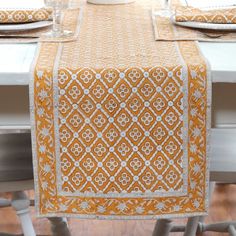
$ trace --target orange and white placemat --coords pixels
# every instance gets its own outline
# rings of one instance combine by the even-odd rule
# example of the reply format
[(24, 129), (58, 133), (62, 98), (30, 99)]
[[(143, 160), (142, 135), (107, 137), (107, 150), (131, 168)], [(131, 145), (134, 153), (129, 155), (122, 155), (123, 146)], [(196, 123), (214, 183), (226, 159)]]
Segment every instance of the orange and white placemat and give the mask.
[(210, 126), (211, 83), (207, 64), (195, 42), (155, 42), (153, 35), (153, 27), (151, 17), (151, 0), (137, 0), (134, 4), (106, 6), (85, 5), (83, 20), (81, 24), (78, 40), (67, 43), (41, 43), (33, 66), (31, 86), (31, 109), (36, 199), (36, 205), (39, 216), (73, 216), (81, 218), (112, 219), (149, 219), (201, 215), (206, 214), (208, 207), (208, 146)]
[(196, 8), (188, 6), (180, 6), (175, 9), (175, 17), (177, 22), (200, 22), (218, 24), (236, 24), (236, 7), (217, 9), (205, 9)]
[[(20, 43), (43, 42), (67, 42), (77, 40), (79, 32), (80, 23), (83, 13), (81, 9), (80, 2), (74, 6), (62, 12), (62, 26), (63, 30), (71, 31), (73, 33), (67, 37), (55, 38), (47, 37), (47, 33), (52, 30), (52, 25), (45, 27), (32, 29), (11, 31), (0, 31), (0, 43)], [(14, 15), (14, 19), (11, 20), (16, 22), (17, 18), (19, 21), (17, 24), (24, 22), (25, 24), (30, 23), (30, 18), (32, 22), (37, 21), (43, 21), (47, 19), (51, 21), (51, 11), (42, 8), (37, 10), (25, 10), (25, 12), (19, 11), (21, 12), (10, 10), (7, 13), (9, 18), (9, 13), (13, 18), (13, 14), (19, 14), (23, 19), (18, 19), (18, 15)], [(6, 14), (6, 11), (0, 9), (0, 24), (1, 22), (1, 14)], [(4, 26), (6, 23), (10, 23), (5, 21)]]
[(236, 12), (236, 8), (222, 9), (215, 9), (213, 10), (210, 8), (206, 10), (184, 5), (183, 4), (184, 1), (178, 0), (169, 0), (169, 8), (164, 8), (162, 4), (158, 1), (153, 4), (152, 14), (154, 30), (155, 39), (158, 41), (199, 41), (222, 42), (236, 42), (236, 33), (235, 28), (230, 30), (218, 30), (204, 29), (200, 27), (198, 28), (195, 26), (194, 28), (181, 26), (174, 23), (184, 22), (205, 23), (211, 23), (214, 25), (219, 24), (222, 26), (223, 24), (228, 25), (234, 25), (236, 21), (235, 19), (234, 12)]

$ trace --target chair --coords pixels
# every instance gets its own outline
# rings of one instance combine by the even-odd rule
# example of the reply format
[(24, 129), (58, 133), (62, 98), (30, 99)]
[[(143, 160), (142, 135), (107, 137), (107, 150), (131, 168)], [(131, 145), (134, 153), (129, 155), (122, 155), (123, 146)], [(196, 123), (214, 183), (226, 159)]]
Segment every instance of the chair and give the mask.
[[(236, 183), (236, 150), (235, 146), (236, 142), (236, 129), (228, 128), (219, 128), (217, 129), (212, 129), (212, 137), (211, 142), (212, 150), (210, 166), (210, 197), (214, 187), (214, 183)], [(166, 219), (158, 220), (156, 224), (154, 229), (153, 236), (168, 236), (172, 232), (184, 232), (184, 236), (195, 236), (197, 232), (200, 233), (208, 231), (219, 232), (228, 232), (232, 236), (236, 236), (236, 222), (221, 222), (213, 224), (204, 224), (204, 217), (192, 217), (188, 219), (187, 227), (178, 225), (173, 225), (171, 221)]]
[[(30, 132), (23, 133), (12, 130), (10, 132), (9, 130), (5, 131), (1, 130), (0, 137), (0, 192), (12, 192), (12, 200), (4, 199), (0, 199), (0, 207), (7, 207), (11, 206), (16, 212), (20, 220), (24, 236), (36, 236), (30, 216), (29, 211), (29, 207), (31, 202), (28, 198), (24, 191), (29, 190), (34, 188), (32, 159), (31, 142)], [(55, 236), (70, 236), (70, 233), (67, 224), (66, 220), (62, 218), (49, 218), (51, 223), (52, 235)], [(0, 234), (1, 235), (11, 235), (4, 233)]]

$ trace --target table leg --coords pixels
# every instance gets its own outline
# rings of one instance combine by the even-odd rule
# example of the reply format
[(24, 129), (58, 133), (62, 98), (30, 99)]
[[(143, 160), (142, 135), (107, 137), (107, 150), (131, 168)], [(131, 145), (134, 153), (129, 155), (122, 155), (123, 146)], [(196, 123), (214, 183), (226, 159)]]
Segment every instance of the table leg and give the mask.
[(68, 226), (66, 218), (58, 217), (52, 217), (54, 218), (49, 218), (47, 219), (51, 222), (51, 226), (52, 236), (71, 236)]
[(188, 218), (188, 220), (185, 231), (184, 236), (196, 236), (198, 225), (199, 221), (199, 217), (197, 215), (196, 217), (192, 217)]
[(169, 234), (171, 231), (172, 225), (172, 221), (168, 219), (161, 219), (157, 221), (153, 232), (152, 236), (169, 236)]

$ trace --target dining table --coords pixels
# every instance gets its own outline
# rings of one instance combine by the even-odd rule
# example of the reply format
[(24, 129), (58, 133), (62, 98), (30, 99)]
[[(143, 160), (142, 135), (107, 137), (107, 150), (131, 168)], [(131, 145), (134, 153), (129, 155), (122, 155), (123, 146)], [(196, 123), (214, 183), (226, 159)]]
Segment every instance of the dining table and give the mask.
[[(43, 69), (47, 68), (47, 62), (43, 59), (50, 55), (49, 49), (53, 53), (52, 58), (57, 48), (56, 44), (50, 44), (25, 43), (1, 43), (0, 46), (0, 114), (0, 133), (20, 133), (29, 132), (33, 129), (33, 146), (34, 146), (36, 135), (35, 130), (37, 126), (36, 126), (34, 122), (39, 122), (36, 124), (40, 124), (40, 120), (38, 117), (35, 121), (35, 115), (40, 113), (37, 111), (39, 103), (41, 105), (40, 97), (43, 94), (37, 94), (37, 87), (41, 82), (44, 75), (40, 69), (40, 65)], [(235, 92), (236, 88), (236, 62), (235, 58), (236, 52), (236, 44), (233, 40), (226, 42), (221, 41), (217, 42), (196, 42), (208, 66), (203, 66), (202, 68), (207, 68), (208, 71), (201, 72), (201, 69), (198, 71), (200, 74), (203, 73), (203, 77), (210, 78), (212, 83), (213, 91), (211, 100), (211, 86), (206, 85), (210, 87), (206, 89), (207, 93), (207, 99), (204, 106), (207, 113), (212, 107), (212, 129), (210, 143), (211, 150), (210, 155), (210, 163), (211, 161), (210, 170), (211, 173), (223, 173), (221, 172), (229, 173), (236, 172), (235, 164), (234, 158), (236, 154), (235, 144), (236, 140), (236, 124), (235, 120), (236, 116), (236, 105), (234, 97)], [(72, 64), (72, 70), (82, 65), (83, 65), (85, 69), (88, 64), (90, 66), (95, 65), (97, 66), (96, 62), (91, 57), (89, 58), (81, 56), (80, 52), (83, 54), (83, 50), (79, 51), (80, 53), (74, 54), (75, 57), (80, 56), (81, 64), (77, 62), (71, 53), (65, 54), (65, 58), (69, 66), (69, 55), (74, 60)], [(191, 60), (190, 64), (197, 66), (193, 60), (194, 56), (201, 62), (200, 54), (196, 55), (194, 49), (191, 51), (190, 49), (189, 54), (183, 54), (183, 58), (189, 58)], [(34, 65), (36, 69), (34, 74), (35, 78), (34, 87), (35, 91), (34, 96), (34, 101), (32, 104), (32, 98), (30, 104), (29, 99), (31, 93), (32, 95), (32, 68)], [(158, 61), (156, 56), (153, 52), (153, 49), (157, 48), (158, 42), (156, 44), (152, 42), (152, 48), (150, 45), (150, 50), (154, 54), (150, 54), (148, 58), (154, 58), (150, 64), (150, 66)], [(179, 43), (181, 50), (189, 49), (189, 45), (196, 45), (187, 42), (183, 40)], [(48, 52), (46, 53), (47, 50), (41, 52), (45, 53), (44, 58), (39, 52), (39, 45), (44, 45), (44, 49), (49, 48)], [(119, 51), (117, 54), (118, 59), (123, 59), (120, 61), (129, 64), (128, 59), (123, 61), (124, 57)], [(51, 214), (49, 211), (41, 215), (55, 216), (60, 211), (56, 210)], [(71, 48), (65, 46), (65, 50), (63, 51), (61, 48), (62, 43), (59, 43), (58, 52), (64, 52), (65, 52), (67, 48), (69, 53)], [(222, 170), (222, 164), (225, 160), (222, 157), (227, 154), (230, 158), (227, 160), (227, 164), (224, 163), (224, 170)], [(158, 32), (154, 30), (156, 34), (156, 40), (162, 40), (162, 36), (157, 33), (161, 33)], [(57, 107), (61, 110), (60, 104), (57, 106), (55, 106), (55, 121), (57, 120), (56, 116), (58, 111), (56, 111)], [(138, 56), (137, 60), (144, 69), (146, 64), (142, 60), (138, 61)], [(179, 120), (183, 119), (187, 119), (187, 113), (183, 111), (183, 117)], [(144, 202), (148, 205), (148, 201), (144, 197), (144, 195), (137, 196), (142, 197)], [(194, 81), (194, 75), (192, 71), (189, 74), (191, 79)], [(90, 12), (88, 10), (86, 15), (85, 13), (85, 17), (88, 21)], [(152, 197), (150, 191), (144, 192), (148, 197)], [(165, 47), (161, 47), (165, 44), (161, 43), (160, 50), (164, 49), (163, 50), (163, 54), (165, 51)], [(84, 89), (85, 96), (89, 93), (89, 89)], [(121, 137), (126, 136), (126, 132), (120, 132)], [(81, 210), (87, 209), (87, 205), (83, 209), (83, 201), (81, 204)], [(209, 119), (208, 112), (207, 115), (207, 120), (206, 124), (208, 125), (210, 120)], [(182, 190), (185, 191), (186, 183), (184, 181)], [(144, 102), (145, 107), (149, 107), (149, 102)], [(108, 91), (109, 93), (113, 93), (113, 89), (109, 88)], [(117, 207), (123, 212), (124, 208), (123, 210), (118, 207), (123, 207), (122, 203)], [(102, 133), (98, 133), (98, 138), (102, 138)], [(119, 75), (121, 79), (123, 74), (126, 75), (121, 71)], [(62, 65), (66, 65), (65, 60), (62, 59)], [(171, 107), (172, 102), (170, 100), (167, 105)], [(60, 202), (60, 198), (58, 198), (60, 207), (64, 205)], [(146, 74), (144, 72), (144, 77), (150, 75), (147, 71)], [(183, 101), (186, 102), (188, 97), (183, 97)], [(125, 108), (125, 104), (121, 103), (121, 108)], [(39, 64), (34, 64), (37, 57)], [(110, 197), (114, 197), (109, 191), (108, 196)], [(97, 71), (96, 77), (101, 73), (101, 71)], [(187, 181), (185, 174), (183, 174), (183, 179)], [(143, 45), (138, 37), (137, 42)], [(63, 96), (61, 92), (65, 91), (62, 88), (59, 94)], [(42, 198), (43, 199), (41, 203), (45, 204), (46, 200)], [(168, 76), (172, 77), (173, 73), (168, 73)], [(207, 140), (209, 135), (206, 129), (206, 134)], [(149, 132), (145, 132), (145, 136), (149, 136)], [(196, 204), (199, 202), (194, 202), (194, 207), (197, 208)], [(71, 18), (71, 23), (73, 20), (77, 20), (77, 18)], [(142, 51), (136, 55), (142, 56)], [(187, 88), (185, 84), (184, 83), (183, 90)], [(87, 197), (86, 193), (86, 194), (78, 197)], [(104, 195), (97, 195), (98, 199)], [(153, 215), (153, 212), (149, 211), (148, 214)], [(82, 40), (81, 45), (87, 42)], [(65, 122), (62, 118), (62, 127)], [(108, 58), (107, 55), (109, 56), (110, 51), (104, 58)], [(81, 57), (85, 59), (84, 65)], [(157, 26), (159, 23), (158, 18), (156, 22)], [(63, 191), (68, 191), (67, 186)], [(46, 76), (45, 78), (46, 82), (49, 77)], [(77, 211), (74, 207), (71, 211)], [(114, 214), (115, 216), (115, 212), (110, 212), (109, 214)], [(45, 69), (45, 76), (48, 71)], [(137, 46), (137, 51), (141, 50)], [(116, 65), (116, 61), (114, 59), (114, 65)], [(213, 104), (208, 104), (210, 100)], [(208, 141), (205, 142), (204, 145), (208, 144)], [(198, 148), (203, 148), (200, 144)], [(64, 154), (66, 149), (62, 149)], [(163, 63), (167, 62), (164, 58)], [(195, 93), (196, 97), (200, 94)], [(184, 140), (183, 145), (187, 144)], [(81, 31), (84, 33), (84, 27)], [(78, 46), (81, 41), (78, 40)], [(79, 45), (77, 50), (81, 49)], [(186, 75), (184, 71), (182, 76)], [(184, 149), (181, 144), (181, 150)], [(149, 163), (147, 160), (144, 164)], [(67, 199), (69, 201), (70, 198), (66, 198), (63, 200)], [(146, 13), (142, 16), (146, 17)], [(134, 19), (138, 21), (138, 17)], [(193, 55), (193, 57), (189, 57), (189, 55)], [(55, 100), (56, 104), (57, 104), (58, 100)], [(57, 126), (55, 126), (55, 130), (57, 130)], [(66, 182), (66, 178), (62, 179)], [(137, 24), (134, 20), (134, 25)], [(135, 48), (133, 49), (129, 51), (132, 52)], [(183, 76), (182, 81), (185, 81)], [(54, 92), (57, 91), (54, 87)], [(191, 211), (187, 208), (186, 209), (187, 211)], [(137, 6), (137, 13), (139, 8)], [(145, 23), (142, 27), (144, 29)], [(89, 121), (86, 119), (85, 123)], [(95, 195), (88, 195), (90, 197)], [(112, 150), (110, 147), (109, 152)], [(99, 162), (98, 164), (104, 165)], [(109, 16), (109, 10), (107, 13)], [(80, 39), (82, 39), (83, 33)], [(60, 71), (57, 73), (60, 75)], [(194, 103), (195, 106), (198, 103)], [(208, 129), (208, 126), (204, 127)], [(55, 141), (55, 142), (57, 146), (57, 141)], [(188, 160), (194, 160), (191, 158)], [(206, 171), (208, 168), (206, 165)], [(44, 197), (44, 194), (40, 195)], [(96, 28), (94, 24), (93, 27)], [(55, 59), (56, 63), (58, 61)], [(180, 109), (185, 109), (180, 107)], [(203, 119), (205, 119), (203, 114)], [(74, 133), (75, 134), (79, 135), (80, 134)], [(185, 138), (185, 133), (183, 135)], [(122, 29), (119, 31), (122, 32)], [(191, 89), (191, 86), (188, 88)], [(133, 55), (132, 53), (129, 55)], [(89, 61), (87, 65), (86, 63)], [(97, 105), (101, 105), (100, 103)], [(134, 152), (136, 152), (134, 148)], [(60, 216), (64, 214), (58, 215)], [(37, 177), (36, 180), (37, 183)]]
[[(0, 88), (4, 89), (6, 92), (1, 91), (0, 96), (1, 103), (0, 104), (0, 129), (2, 130), (6, 129), (25, 130), (30, 130), (30, 120), (28, 96), (28, 88), (31, 76), (30, 71), (31, 65), (34, 58), (37, 47), (37, 43), (10, 43), (8, 44), (0, 44)], [(213, 94), (214, 96), (214, 90), (217, 90), (220, 84), (228, 84), (228, 89), (233, 87), (236, 82), (236, 62), (235, 58), (236, 52), (236, 43), (230, 42), (199, 42), (200, 48), (203, 54), (210, 64), (213, 87)], [(234, 120), (236, 112), (236, 106), (234, 112), (232, 108), (228, 109), (222, 109), (214, 116), (216, 120), (214, 122), (213, 126), (221, 127), (236, 126), (236, 119)], [(229, 93), (223, 88), (217, 97), (213, 96), (213, 100), (213, 104), (225, 98)], [(6, 104), (6, 98), (3, 96), (9, 96), (9, 99), (12, 100), (11, 109)], [(6, 87), (12, 91), (10, 94)], [(217, 87), (214, 89), (214, 84)], [(213, 108), (213, 114), (214, 112), (214, 106)]]

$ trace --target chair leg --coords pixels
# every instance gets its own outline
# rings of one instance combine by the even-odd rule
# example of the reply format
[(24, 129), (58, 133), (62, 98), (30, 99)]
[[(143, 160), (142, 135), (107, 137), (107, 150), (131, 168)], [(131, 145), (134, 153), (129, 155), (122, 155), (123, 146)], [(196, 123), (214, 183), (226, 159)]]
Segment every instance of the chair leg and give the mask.
[(18, 216), (21, 222), (22, 229), (24, 236), (36, 236), (33, 226), (30, 216), (29, 210), (30, 202), (26, 195), (23, 191), (18, 191), (20, 192), (14, 192), (12, 198), (12, 202), (11, 204), (14, 209), (15, 209)]
[(0, 207), (7, 207), (11, 206), (11, 201), (7, 199), (0, 198)]
[(188, 220), (185, 231), (184, 236), (196, 236), (198, 225), (199, 221), (199, 217), (198, 216), (196, 217), (192, 217), (188, 218)]
[(236, 231), (234, 226), (232, 225), (230, 225), (228, 229), (229, 235), (232, 236), (236, 236)]
[(54, 218), (49, 218), (47, 219), (51, 222), (51, 226), (52, 236), (71, 236), (68, 226), (66, 218), (56, 217), (52, 217)]
[(169, 236), (169, 234), (171, 231), (172, 225), (172, 221), (167, 219), (161, 219), (157, 221), (153, 232), (152, 236)]
[(236, 222), (232, 221), (233, 222), (222, 222), (211, 224), (207, 224), (201, 223), (199, 224), (200, 232), (205, 232), (209, 231), (214, 232), (229, 232), (233, 235), (236, 236), (236, 235), (234, 235), (236, 226)]

